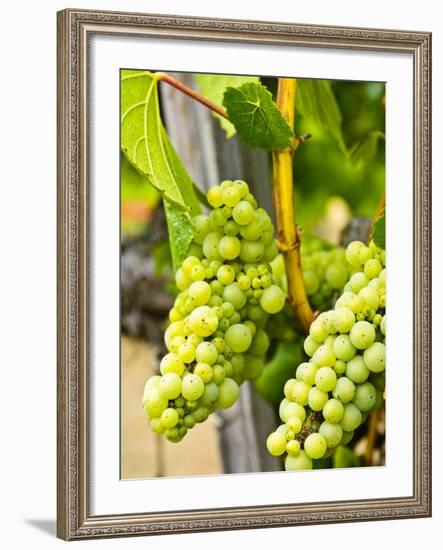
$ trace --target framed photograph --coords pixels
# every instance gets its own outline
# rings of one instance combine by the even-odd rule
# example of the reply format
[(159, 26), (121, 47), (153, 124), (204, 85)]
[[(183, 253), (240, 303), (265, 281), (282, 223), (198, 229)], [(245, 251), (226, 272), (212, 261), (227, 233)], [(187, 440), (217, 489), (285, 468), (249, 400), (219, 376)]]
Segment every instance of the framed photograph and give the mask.
[(58, 536), (64, 540), (422, 517), (431, 516), (431, 34), (426, 32), (335, 27), (67, 9), (58, 13)]

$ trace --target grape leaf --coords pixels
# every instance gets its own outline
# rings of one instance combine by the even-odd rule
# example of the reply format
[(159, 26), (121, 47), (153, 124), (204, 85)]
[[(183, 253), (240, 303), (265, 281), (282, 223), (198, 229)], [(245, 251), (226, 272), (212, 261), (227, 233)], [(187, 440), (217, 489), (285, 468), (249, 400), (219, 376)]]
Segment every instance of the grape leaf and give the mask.
[(352, 148), (350, 155), (351, 161), (355, 168), (359, 169), (370, 162), (376, 156), (377, 152), (378, 143), (380, 139), (384, 139), (385, 137), (384, 133), (380, 131), (373, 131), (368, 133), (366, 137)]
[(239, 136), (252, 147), (268, 150), (284, 149), (290, 147), (292, 143), (293, 133), (291, 128), (273, 100), (271, 94), (264, 85), (253, 83), (247, 83), (236, 88), (228, 87), (224, 94), (223, 104), (227, 110), (229, 118), (235, 127)]
[(147, 177), (152, 186), (158, 190), (163, 198), (169, 231), (171, 252), (174, 268), (178, 268), (185, 256), (193, 235), (192, 215), (200, 214), (200, 206), (194, 191), (194, 184), (180, 160), (170, 141), (161, 121), (157, 87), (158, 81), (155, 75), (144, 71), (121, 71), (121, 147), (128, 160), (141, 174)]
[[(223, 95), (227, 87), (238, 87), (247, 82), (259, 83), (259, 77), (255, 76), (226, 75), (208, 74), (197, 74), (195, 77), (196, 82), (200, 90), (201, 94), (214, 103), (218, 105), (222, 105), (223, 99)], [(215, 113), (213, 113), (216, 118), (218, 118), (222, 127), (225, 131), (228, 139), (234, 136), (236, 132), (234, 125), (228, 120)]]
[(386, 244), (385, 229), (385, 209), (383, 209), (380, 215), (375, 222), (373, 226), (372, 238), (376, 246), (385, 251)]
[(304, 359), (302, 340), (298, 337), (297, 340), (289, 342), (280, 342), (272, 358), (266, 365), (262, 374), (255, 382), (255, 388), (260, 395), (265, 399), (277, 405), (279, 404), (282, 398), (284, 386), (286, 382), (294, 373), (294, 365), (301, 363)]
[(329, 80), (301, 79), (297, 79), (296, 108), (304, 118), (315, 123), (319, 123), (325, 127), (335, 139), (340, 149), (343, 153), (347, 154), (347, 148), (343, 137), (341, 125), (342, 121), (341, 113), (330, 84)]

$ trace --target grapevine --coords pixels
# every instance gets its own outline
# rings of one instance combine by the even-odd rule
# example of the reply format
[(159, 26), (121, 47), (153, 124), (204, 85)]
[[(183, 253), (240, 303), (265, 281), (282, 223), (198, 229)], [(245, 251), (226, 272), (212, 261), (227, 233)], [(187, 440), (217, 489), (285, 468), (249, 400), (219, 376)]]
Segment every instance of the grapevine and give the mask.
[(149, 378), (145, 386), (143, 400), (145, 411), (153, 431), (164, 435), (170, 442), (179, 442), (196, 424), (204, 421), (217, 409), (231, 407), (239, 397), (239, 385), (246, 380), (255, 380), (262, 373), (265, 355), (270, 343), (266, 328), (269, 317), (281, 311), (285, 304), (285, 293), (276, 282), (270, 264), (277, 255), (273, 225), (266, 211), (259, 208), (245, 181), (225, 181), (209, 189), (207, 199), (212, 208), (209, 215), (199, 215), (194, 218), (194, 239), (188, 255), (176, 273), (175, 280), (179, 293), (169, 314), (170, 324), (165, 333), (165, 343), (169, 353), (161, 359), (160, 374)]
[(311, 469), (315, 460), (331, 456), (339, 445), (346, 445), (352, 440), (355, 430), (364, 422), (369, 412), (382, 406), (385, 395), (385, 357), (386, 313), (385, 296), (386, 264), (385, 253), (372, 242), (367, 246), (356, 240), (346, 248), (345, 257), (349, 267), (350, 276), (333, 308), (320, 314), (311, 325), (309, 333), (304, 342), (305, 354), (311, 358), (297, 367), (294, 378), (289, 379), (284, 386), (284, 399), (280, 402), (279, 413), (282, 424), (267, 438), (267, 448), (273, 456), (285, 456), (285, 470)]

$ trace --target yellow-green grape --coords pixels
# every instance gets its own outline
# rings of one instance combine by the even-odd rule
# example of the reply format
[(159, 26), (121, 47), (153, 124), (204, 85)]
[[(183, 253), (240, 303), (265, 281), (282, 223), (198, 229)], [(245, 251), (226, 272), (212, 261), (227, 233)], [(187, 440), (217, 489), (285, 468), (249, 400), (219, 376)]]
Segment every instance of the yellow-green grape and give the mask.
[(327, 392), (332, 391), (335, 387), (337, 379), (337, 376), (334, 370), (330, 367), (320, 367), (316, 373), (315, 378), (315, 383), (317, 388), (323, 392)]
[(266, 443), (267, 448), (270, 454), (274, 456), (281, 456), (286, 451), (287, 441), (286, 437), (283, 433), (272, 432), (268, 437)]
[(200, 306), (193, 310), (189, 318), (189, 324), (190, 328), (193, 332), (199, 336), (205, 337), (210, 335), (214, 333), (218, 326), (218, 318), (215, 312), (210, 308), (206, 306)]
[(311, 470), (313, 466), (312, 460), (303, 449), (295, 457), (289, 454), (286, 456), (285, 463), (285, 468), (287, 471), (298, 470)]
[(360, 411), (354, 403), (349, 403), (344, 406), (344, 412), (343, 417), (341, 421), (341, 425), (344, 431), (353, 431), (360, 425), (362, 420), (362, 416)]
[(275, 314), (282, 310), (285, 303), (285, 297), (284, 293), (281, 288), (276, 285), (271, 285), (263, 291), (262, 297), (260, 299), (260, 304), (263, 309), (266, 313)]
[(380, 342), (374, 342), (371, 346), (364, 351), (363, 356), (364, 363), (371, 372), (376, 373), (383, 372), (385, 369), (385, 345)]
[(185, 399), (190, 401), (194, 401), (198, 399), (203, 394), (204, 390), (204, 384), (200, 377), (195, 374), (189, 373), (183, 378), (182, 385), (182, 394)]
[(356, 392), (356, 388), (354, 383), (350, 379), (345, 376), (338, 378), (335, 389), (333, 391), (333, 397), (339, 400), (343, 403), (347, 403), (353, 400)]
[[(158, 387), (158, 390), (161, 395), (169, 400), (173, 400), (180, 396), (182, 385), (182, 380), (180, 376), (172, 372), (168, 372), (161, 377)], [(170, 426), (164, 426), (167, 427), (172, 427)]]
[(306, 439), (304, 443), (304, 450), (307, 455), (313, 459), (317, 459), (322, 458), (325, 453), (327, 449), (327, 442), (325, 437), (319, 433), (311, 433)]
[(287, 442), (286, 447), (286, 452), (287, 452), (289, 456), (295, 457), (295, 456), (299, 455), (301, 448), (300, 442), (294, 439)]
[(163, 357), (160, 363), (160, 371), (163, 375), (169, 372), (174, 373), (180, 376), (182, 375), (186, 367), (177, 354), (173, 353), (169, 353)]
[(239, 393), (239, 387), (237, 383), (233, 379), (229, 378), (225, 378), (223, 382), (219, 385), (219, 394), (217, 402), (217, 406), (221, 408), (228, 408), (232, 406), (237, 401)]
[(369, 382), (366, 382), (357, 386), (355, 395), (353, 403), (360, 411), (365, 412), (370, 410), (375, 407), (377, 398), (376, 391), (375, 387)]
[(333, 398), (328, 400), (324, 406), (322, 412), (324, 419), (329, 423), (334, 424), (339, 422), (342, 420), (344, 413), (344, 408), (342, 403), (338, 399)]
[(160, 419), (161, 423), (164, 428), (173, 428), (178, 423), (179, 417), (179, 416), (176, 409), (172, 408), (166, 408), (161, 415)]
[(252, 340), (252, 336), (250, 331), (248, 327), (243, 324), (239, 323), (233, 325), (229, 327), (225, 333), (224, 337), (226, 343), (233, 352), (237, 353), (241, 353), (247, 351), (251, 344)]
[(320, 425), (319, 430), (319, 434), (325, 438), (328, 448), (333, 448), (340, 444), (342, 440), (343, 434), (343, 430), (340, 424), (335, 423), (331, 423), (326, 421)]

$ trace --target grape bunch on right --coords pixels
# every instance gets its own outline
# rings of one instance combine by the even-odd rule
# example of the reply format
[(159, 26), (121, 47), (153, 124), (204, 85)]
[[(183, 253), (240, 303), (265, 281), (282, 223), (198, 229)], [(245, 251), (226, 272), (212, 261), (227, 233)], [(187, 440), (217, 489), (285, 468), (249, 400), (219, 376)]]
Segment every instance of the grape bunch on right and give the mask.
[(312, 469), (314, 460), (329, 457), (339, 445), (347, 445), (352, 439), (357, 428), (364, 423), (369, 412), (384, 405), (385, 375), (386, 296), (385, 292), (386, 270), (385, 251), (378, 249), (372, 241), (368, 247), (359, 241), (354, 241), (346, 248), (345, 257), (351, 274), (333, 308), (320, 314), (311, 325), (309, 334), (304, 341), (304, 351), (310, 359), (297, 367), (294, 378), (287, 380), (284, 389), (285, 398), (280, 402), (279, 413), (282, 424), (267, 438), (267, 448), (273, 456), (285, 456), (285, 470)]

